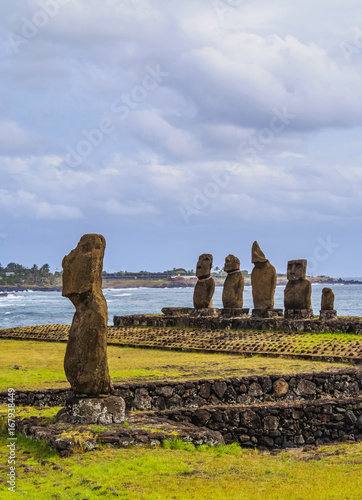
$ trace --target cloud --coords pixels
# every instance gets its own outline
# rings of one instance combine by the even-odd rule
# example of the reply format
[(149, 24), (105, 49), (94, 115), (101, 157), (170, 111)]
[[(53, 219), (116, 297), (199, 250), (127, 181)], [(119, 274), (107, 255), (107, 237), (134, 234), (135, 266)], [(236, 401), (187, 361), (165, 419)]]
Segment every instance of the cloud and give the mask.
[[(161, 239), (170, 242), (169, 231), (172, 227), (175, 233), (193, 231), (194, 242), (211, 240), (211, 234), (223, 234), (226, 242), (242, 233), (238, 226), (254, 225), (262, 234), (282, 234), (287, 223), (296, 230), (304, 221), (321, 233), (327, 223), (346, 226), (360, 213), (362, 102), (360, 79), (362, 62), (362, 37), (356, 39), (355, 29), (358, 10), (357, 2), (309, 0), (295, 2), (259, 0), (224, 3), (230, 6), (221, 20), (213, 2), (201, 0), (170, 2), (162, 0), (72, 0), (59, 7), (59, 12), (19, 47), (18, 53), (3, 54), (0, 65), (3, 78), (0, 84), (0, 164), (1, 210), (18, 218), (13, 231), (21, 231), (21, 221), (65, 220), (69, 227), (93, 231), (93, 224), (100, 230), (117, 217), (119, 226), (129, 219), (136, 221), (129, 238), (157, 226)], [(32, 24), (40, 7), (38, 0), (15, 0), (0, 6), (3, 21), (2, 40), (6, 43), (10, 32), (24, 36), (24, 17)], [(217, 196), (208, 197), (206, 206), (186, 224), (180, 213), (180, 205), (192, 206), (196, 193), (205, 194), (217, 177), (234, 167), (239, 168), (226, 184), (219, 184)], [(169, 74), (143, 97), (139, 90), (150, 67)], [(89, 142), (86, 155), (70, 169), (65, 160), (69, 146), (76, 151)], [(104, 117), (111, 120), (115, 130), (104, 134), (97, 144), (95, 138)], [(116, 100), (126, 105), (128, 112), (121, 118), (112, 105)], [(278, 120), (279, 129), (272, 128), (276, 115), (293, 114), (288, 123)], [(356, 49), (350, 59), (346, 58), (343, 47), (347, 43)], [(0, 231), (11, 234), (6, 224)]]
[(112, 215), (123, 215), (132, 216), (136, 215), (157, 214), (158, 211), (152, 204), (139, 200), (128, 203), (130, 204), (125, 204), (121, 203), (114, 199), (109, 199), (105, 204), (104, 208), (106, 212)]
[(0, 154), (6, 154), (24, 152), (28, 152), (34, 150), (39, 143), (39, 138), (36, 133), (21, 126), (20, 124), (13, 120), (0, 120)]
[(83, 217), (82, 213), (77, 207), (73, 207), (60, 204), (52, 204), (48, 202), (39, 200), (37, 196), (32, 193), (22, 190), (12, 193), (4, 189), (0, 189), (0, 206), (4, 211), (16, 216), (19, 217), (42, 219), (60, 220), (65, 219), (78, 219)]

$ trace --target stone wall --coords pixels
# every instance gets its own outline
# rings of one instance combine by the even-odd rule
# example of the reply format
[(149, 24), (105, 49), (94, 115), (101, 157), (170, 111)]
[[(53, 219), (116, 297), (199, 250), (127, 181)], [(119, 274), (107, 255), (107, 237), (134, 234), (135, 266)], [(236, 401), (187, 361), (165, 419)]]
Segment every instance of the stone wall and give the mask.
[(319, 445), (336, 441), (356, 441), (362, 439), (362, 397), (339, 400), (319, 400), (319, 401), (288, 404), (243, 407), (239, 406), (229, 407), (215, 407), (192, 410), (184, 409), (162, 412), (162, 416), (173, 421), (183, 423), (191, 423), (196, 426), (220, 432), (226, 444), (237, 442), (243, 446), (263, 448), (288, 448), (299, 447), (303, 445)]
[[(127, 410), (159, 410), (181, 408), (197, 408), (207, 405), (216, 405), (255, 404), (284, 401), (313, 400), (324, 398), (344, 398), (355, 397), (362, 393), (362, 369), (343, 369), (330, 372), (319, 372), (291, 375), (252, 376), (239, 378), (221, 379), (208, 379), (181, 382), (169, 381), (146, 383), (115, 385), (115, 394), (122, 396), (125, 400)], [(64, 389), (56, 390), (30, 391), (16, 391), (15, 401), (17, 405), (54, 406), (63, 406), (66, 400), (73, 395), (72, 391)], [(1, 392), (0, 397), (0, 404), (7, 404), (7, 392)]]
[(224, 329), (257, 330), (265, 330), (291, 332), (330, 332), (335, 333), (339, 332), (346, 333), (362, 334), (362, 318), (356, 317), (341, 317), (331, 320), (312, 319), (308, 320), (299, 320), (287, 319), (282, 317), (259, 319), (254, 319), (250, 317), (240, 318), (204, 317), (193, 317), (188, 315), (178, 316), (148, 315), (131, 315), (127, 316), (114, 316), (113, 321), (115, 327), (145, 326), (166, 327), (181, 327), (198, 328), (211, 330)]

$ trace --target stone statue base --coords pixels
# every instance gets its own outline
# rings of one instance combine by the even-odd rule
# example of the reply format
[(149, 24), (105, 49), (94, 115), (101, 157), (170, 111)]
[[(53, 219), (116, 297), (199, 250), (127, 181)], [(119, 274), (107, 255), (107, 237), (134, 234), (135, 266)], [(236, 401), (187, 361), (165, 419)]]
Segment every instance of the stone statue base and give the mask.
[(190, 315), (194, 310), (194, 308), (180, 307), (165, 307), (161, 309), (162, 313), (166, 316), (179, 316)]
[(252, 316), (251, 314), (252, 319), (261, 319), (277, 317), (282, 317), (283, 315), (283, 309), (252, 309)]
[(313, 319), (314, 317), (313, 310), (311, 309), (286, 309), (284, 315), (285, 319)]
[(191, 316), (194, 317), (217, 317), (218, 315), (218, 311), (220, 311), (216, 308), (203, 308), (201, 309), (192, 309)]
[(249, 308), (224, 308), (219, 311), (221, 317), (225, 318), (229, 318), (247, 316), (249, 313)]
[(336, 310), (321, 310), (320, 313), (320, 319), (323, 320), (337, 319), (338, 318)]
[(124, 399), (118, 396), (92, 397), (84, 397), (76, 396), (66, 402), (66, 406), (60, 410), (56, 416), (56, 421), (70, 423), (93, 424), (103, 424), (122, 423), (125, 419), (125, 403)]

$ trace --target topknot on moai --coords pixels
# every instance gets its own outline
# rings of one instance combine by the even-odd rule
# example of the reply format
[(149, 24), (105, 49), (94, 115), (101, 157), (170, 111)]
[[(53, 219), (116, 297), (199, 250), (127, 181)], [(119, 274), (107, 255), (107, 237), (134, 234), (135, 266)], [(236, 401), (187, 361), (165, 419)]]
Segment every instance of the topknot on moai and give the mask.
[(87, 234), (82, 236), (76, 248), (63, 258), (63, 284), (62, 295), (70, 299), (76, 309), (70, 330), (64, 362), (65, 373), (73, 391), (78, 394), (96, 395), (107, 394), (113, 389), (109, 373), (107, 357), (107, 323), (108, 317), (107, 304), (102, 292), (102, 274), (103, 260), (106, 243), (104, 236), (97, 234)]
[(213, 308), (213, 296), (215, 288), (215, 281), (211, 275), (211, 271), (213, 260), (213, 256), (210, 254), (203, 254), (199, 256), (196, 268), (196, 275), (198, 279), (194, 290), (193, 301), (195, 309)]
[(311, 306), (311, 285), (310, 281), (306, 279), (307, 260), (303, 259), (288, 261), (287, 274), (288, 283), (284, 291), (284, 299), (285, 317), (288, 318), (300, 319), (313, 318), (313, 312)]
[(222, 296), (222, 300), (224, 309), (239, 309), (243, 307), (244, 276), (240, 270), (240, 260), (236, 256), (229, 254), (225, 259), (224, 270), (228, 273), (224, 284)]
[(322, 293), (321, 302), (320, 319), (336, 319), (337, 317), (337, 312), (334, 308), (334, 297), (335, 299), (334, 293), (331, 288), (323, 288)]
[(271, 310), (274, 306), (274, 296), (276, 285), (276, 271), (275, 269), (266, 258), (264, 254), (261, 250), (257, 241), (254, 241), (252, 248), (252, 256), (251, 260), (254, 265), (251, 275), (252, 295), (253, 297), (254, 309), (259, 310)]

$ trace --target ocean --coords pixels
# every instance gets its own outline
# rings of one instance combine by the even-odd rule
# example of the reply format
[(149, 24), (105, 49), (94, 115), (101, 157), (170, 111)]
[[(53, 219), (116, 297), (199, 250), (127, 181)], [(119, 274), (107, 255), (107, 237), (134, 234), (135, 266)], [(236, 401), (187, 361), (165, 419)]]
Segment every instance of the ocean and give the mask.
[[(74, 308), (69, 299), (62, 297), (60, 292), (28, 292), (11, 293), (6, 297), (0, 297), (0, 328), (53, 324), (71, 324), (74, 312)], [(119, 315), (140, 314), (144, 313), (151, 314), (161, 314), (161, 307), (192, 307), (193, 288), (165, 288), (161, 289), (149, 288), (129, 288), (125, 289), (107, 289), (103, 290), (108, 305), (109, 325), (113, 324), (113, 315)], [(329, 286), (333, 289), (335, 296), (335, 308), (339, 316), (362, 316), (362, 285), (347, 285), (338, 284)], [(312, 306), (315, 314), (319, 314), (322, 288), (326, 285), (318, 284), (312, 284)], [(283, 296), (284, 286), (277, 286), (275, 296), (275, 308), (283, 308)], [(251, 286), (246, 286), (244, 292), (244, 307), (252, 308)], [(216, 287), (214, 297), (214, 307), (222, 307), (222, 287)]]

